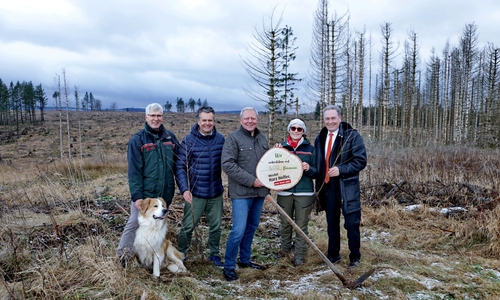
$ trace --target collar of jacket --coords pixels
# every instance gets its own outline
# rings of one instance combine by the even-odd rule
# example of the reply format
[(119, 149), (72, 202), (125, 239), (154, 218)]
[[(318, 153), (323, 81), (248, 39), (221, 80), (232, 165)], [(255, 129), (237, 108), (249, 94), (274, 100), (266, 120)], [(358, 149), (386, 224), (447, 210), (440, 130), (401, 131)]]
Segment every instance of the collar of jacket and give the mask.
[(259, 133), (260, 135), (260, 130), (257, 128), (255, 128), (254, 133), (254, 135), (252, 136), (251, 132), (247, 130), (241, 125), (240, 126), (240, 130), (246, 134), (247, 135), (251, 137), (254, 137), (255, 138)]
[(191, 134), (195, 135), (196, 137), (205, 138), (209, 139), (210, 138), (215, 136), (217, 132), (215, 125), (213, 128), (211, 134), (207, 135), (203, 135), (200, 131), (200, 127), (198, 123), (196, 123), (192, 126), (191, 130)]
[[(297, 147), (297, 148), (301, 145), (305, 145), (310, 144), (309, 140), (305, 137), (304, 138), (303, 136), (302, 141)], [(290, 146), (286, 140), (282, 142), (281, 145), (284, 146)]]
[(169, 136), (165, 128), (163, 124), (161, 124), (159, 130), (157, 131), (153, 130), (145, 121), (145, 130), (147, 133), (147, 134), (152, 136), (156, 138), (170, 138), (170, 134)]

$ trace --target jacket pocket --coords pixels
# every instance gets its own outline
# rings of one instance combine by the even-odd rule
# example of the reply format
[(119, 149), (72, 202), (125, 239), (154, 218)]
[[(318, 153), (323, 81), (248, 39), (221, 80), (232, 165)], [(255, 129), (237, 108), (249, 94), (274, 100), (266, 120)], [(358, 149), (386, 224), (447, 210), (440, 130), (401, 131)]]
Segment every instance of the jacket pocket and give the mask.
[(359, 177), (355, 176), (343, 180), (344, 190), (342, 195), (344, 203), (344, 207), (347, 213), (353, 212), (361, 210), (360, 194)]

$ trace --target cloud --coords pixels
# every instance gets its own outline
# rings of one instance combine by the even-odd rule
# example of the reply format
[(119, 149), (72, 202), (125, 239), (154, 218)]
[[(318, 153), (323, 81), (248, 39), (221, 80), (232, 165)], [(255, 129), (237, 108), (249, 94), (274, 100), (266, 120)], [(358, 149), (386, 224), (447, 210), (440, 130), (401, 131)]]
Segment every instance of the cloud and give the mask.
[[(248, 57), (247, 47), (254, 39), (255, 29), (259, 30), (274, 8), (276, 21), (283, 11), (283, 24), (292, 27), (297, 41), (297, 59), (293, 64), (294, 71), (303, 79), (308, 71), (313, 17), (319, 0), (243, 0), (239, 1), (219, 0), (186, 0), (174, 1), (152, 0), (103, 0), (18, 0), (0, 2), (0, 55), (2, 62), (0, 77), (4, 82), (31, 81), (35, 84), (42, 83), (48, 95), (53, 93), (55, 74), (61, 74), (64, 67), (70, 87), (77, 86), (81, 93), (87, 91), (102, 101), (104, 109), (116, 101), (119, 107), (144, 107), (150, 102), (174, 102), (177, 97), (205, 99), (217, 109), (234, 110), (250, 104), (264, 110), (264, 103), (253, 102), (244, 90), (251, 82), (241, 63), (241, 57)], [(414, 29), (420, 40), (422, 61), (428, 59), (433, 46), (439, 55), (447, 40), (456, 45), (466, 23), (476, 22), (481, 43), (495, 42), (499, 27), (496, 22), (500, 17), (500, 4), (492, 0), (473, 3), (469, 1), (425, 0), (418, 1), (400, 0), (330, 0), (330, 14), (342, 15), (349, 11), (351, 31), (366, 29), (367, 35), (372, 35), (374, 71), (378, 67), (377, 54), (380, 44), (380, 26), (385, 22), (391, 23), (394, 31), (395, 42), (399, 41), (401, 50), (409, 30)], [(299, 91), (298, 96), (304, 100), (306, 95)]]

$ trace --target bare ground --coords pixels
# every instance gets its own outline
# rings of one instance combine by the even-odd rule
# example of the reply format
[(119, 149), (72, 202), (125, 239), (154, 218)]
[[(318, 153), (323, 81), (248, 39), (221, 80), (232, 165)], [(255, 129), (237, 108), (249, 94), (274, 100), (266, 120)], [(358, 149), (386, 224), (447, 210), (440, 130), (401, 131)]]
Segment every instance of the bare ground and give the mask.
[[(206, 223), (199, 224), (187, 264), (189, 274), (173, 275), (163, 268), (160, 280), (154, 280), (148, 271), (131, 262), (125, 270), (117, 264), (114, 252), (128, 215), (129, 199), (126, 172), (126, 144), (131, 135), (143, 127), (143, 113), (88, 112), (70, 113), (72, 160), (60, 159), (59, 121), (57, 112), (51, 112), (44, 123), (20, 128), (18, 135), (14, 126), (2, 126), (0, 132), (0, 199), (2, 206), (0, 215), (0, 270), (3, 279), (0, 288), (0, 299), (137, 299), (141, 297), (148, 299), (334, 299), (496, 299), (500, 297), (500, 212), (499, 199), (500, 157), (497, 149), (482, 150), (462, 147), (441, 147), (421, 149), (396, 149), (373, 143), (366, 137), (370, 165), (362, 173), (363, 218), (362, 223), (362, 265), (349, 270), (347, 240), (343, 231), (342, 252), (343, 260), (337, 267), (348, 278), (353, 280), (375, 267), (375, 271), (359, 288), (352, 290), (344, 286), (311, 248), (305, 265), (296, 268), (285, 258), (275, 258), (279, 248), (279, 222), (277, 213), (269, 202), (265, 205), (260, 226), (254, 241), (254, 259), (266, 267), (265, 271), (238, 269), (239, 280), (229, 283), (224, 280), (221, 270), (207, 263)], [(193, 115), (172, 114), (166, 118), (165, 125), (182, 140), (195, 120)], [(309, 235), (320, 249), (325, 250), (327, 241), (325, 215), (319, 214), (311, 217)], [(182, 198), (176, 194), (169, 217), (171, 240), (175, 243), (182, 216)], [(238, 127), (237, 115), (219, 115), (217, 129), (226, 135)], [(230, 201), (225, 201), (221, 247), (222, 253), (231, 222)], [(311, 119), (308, 123), (309, 136), (314, 137), (320, 125)], [(66, 123), (62, 122), (64, 157), (68, 154)]]

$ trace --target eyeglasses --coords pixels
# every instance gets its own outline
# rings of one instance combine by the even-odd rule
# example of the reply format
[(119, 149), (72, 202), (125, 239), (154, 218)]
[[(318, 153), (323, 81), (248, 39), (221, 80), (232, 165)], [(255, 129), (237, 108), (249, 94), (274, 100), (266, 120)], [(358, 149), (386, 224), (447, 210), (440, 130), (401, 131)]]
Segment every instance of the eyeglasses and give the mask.
[(148, 114), (148, 116), (154, 119), (156, 118), (160, 119), (164, 116), (162, 115)]
[(292, 131), (303, 132), (303, 128), (297, 127), (290, 127), (291, 132)]

